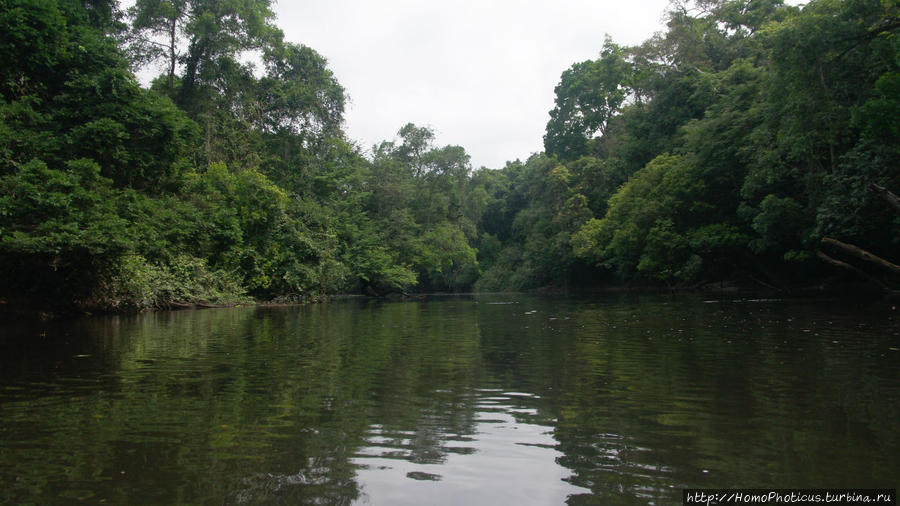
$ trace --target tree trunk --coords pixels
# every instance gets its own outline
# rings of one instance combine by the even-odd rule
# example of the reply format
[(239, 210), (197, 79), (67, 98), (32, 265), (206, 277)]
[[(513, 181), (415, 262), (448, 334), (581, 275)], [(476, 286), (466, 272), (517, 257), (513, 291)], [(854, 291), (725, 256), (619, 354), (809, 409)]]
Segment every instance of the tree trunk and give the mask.
[(170, 40), (169, 53), (170, 63), (168, 85), (169, 83), (169, 93), (170, 97), (174, 97), (174, 78), (177, 58), (176, 57), (176, 48), (177, 26), (177, 17), (173, 17), (171, 21), (170, 34)]
[(193, 103), (197, 77), (199, 70), (206, 55), (208, 44), (208, 40), (204, 38), (192, 40), (189, 46), (185, 63), (185, 70), (181, 90), (180, 99), (182, 108), (192, 111), (195, 105)]

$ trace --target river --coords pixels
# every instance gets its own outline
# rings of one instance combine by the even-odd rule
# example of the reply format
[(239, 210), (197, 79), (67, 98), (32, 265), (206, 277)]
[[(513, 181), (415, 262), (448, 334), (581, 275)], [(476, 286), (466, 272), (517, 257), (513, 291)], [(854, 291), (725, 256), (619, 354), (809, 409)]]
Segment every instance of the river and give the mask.
[(0, 326), (0, 503), (9, 504), (518, 504), (680, 504), (682, 488), (898, 487), (900, 468), (900, 313), (893, 302), (877, 299), (761, 299), (688, 295), (620, 295), (578, 299), (513, 295), (439, 297), (391, 302), (351, 300), (308, 306), (207, 309)]

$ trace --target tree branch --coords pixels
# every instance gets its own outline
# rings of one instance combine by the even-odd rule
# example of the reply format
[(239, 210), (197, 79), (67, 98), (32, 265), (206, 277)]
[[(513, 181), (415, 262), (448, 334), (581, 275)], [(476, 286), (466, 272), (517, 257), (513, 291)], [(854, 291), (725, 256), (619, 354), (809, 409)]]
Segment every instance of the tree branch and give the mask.
[(888, 292), (891, 291), (886, 285), (879, 280), (865, 272), (845, 262), (832, 258), (817, 248), (816, 252), (817, 256), (824, 261), (832, 265), (852, 272), (868, 280), (879, 287), (884, 291)]
[(143, 37), (138, 36), (134, 36), (133, 38), (142, 42), (152, 44), (158, 46), (167, 50), (169, 49), (169, 45), (156, 41)]
[(900, 211), (900, 197), (899, 197), (887, 189), (881, 186), (874, 183), (868, 185), (867, 190), (872, 193), (878, 194), (894, 207), (898, 211)]
[(900, 266), (872, 254), (865, 250), (853, 245), (841, 242), (832, 238), (824, 237), (821, 242), (828, 245), (832, 246), (845, 253), (873, 264), (896, 275), (900, 276)]

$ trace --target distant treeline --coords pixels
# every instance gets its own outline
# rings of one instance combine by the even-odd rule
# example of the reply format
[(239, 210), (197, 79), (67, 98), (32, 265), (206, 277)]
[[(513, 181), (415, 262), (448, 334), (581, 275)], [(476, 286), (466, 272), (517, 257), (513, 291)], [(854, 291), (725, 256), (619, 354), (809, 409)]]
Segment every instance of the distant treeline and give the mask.
[[(497, 169), (473, 169), (462, 146), (435, 146), (433, 131), (408, 123), (395, 138), (363, 151), (342, 132), (345, 93), (320, 54), (308, 47), (287, 42), (275, 24), (270, 0), (140, 0), (124, 13), (113, 0), (0, 0), (0, 303), (56, 309), (129, 310), (187, 304), (266, 300), (307, 301), (338, 293), (499, 290), (627, 284), (690, 286), (725, 280), (778, 287), (819, 282), (840, 274), (890, 286), (893, 281), (857, 258), (852, 247), (888, 263), (897, 261), (900, 215), (890, 202), (900, 185), (900, 11), (897, 0), (814, 0), (801, 9), (773, 0), (700, 0), (670, 4), (667, 30), (632, 48), (607, 40), (595, 60), (576, 63), (562, 74), (545, 134), (545, 151)], [(146, 90), (139, 85), (133, 72), (142, 68), (165, 68)], [(262, 72), (243, 62), (249, 51), (262, 55)]]

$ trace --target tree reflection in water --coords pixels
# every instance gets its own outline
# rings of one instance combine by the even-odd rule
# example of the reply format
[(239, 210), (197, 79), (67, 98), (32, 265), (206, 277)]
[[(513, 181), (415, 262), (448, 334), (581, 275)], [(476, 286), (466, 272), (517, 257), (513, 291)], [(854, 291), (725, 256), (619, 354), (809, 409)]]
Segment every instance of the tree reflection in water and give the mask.
[(891, 306), (871, 302), (703, 300), (692, 298), (636, 297), (578, 300), (514, 296), (479, 296), (391, 303), (351, 301), (305, 307), (232, 309), (162, 313), (3, 327), (0, 348), (0, 503), (94, 502), (384, 504), (427, 503), (620, 504), (678, 501), (683, 487), (886, 487), (900, 471), (900, 379), (895, 365), (900, 328)]

